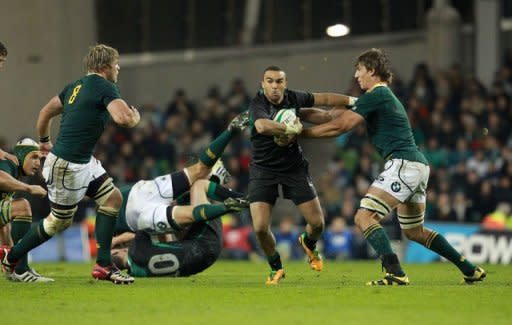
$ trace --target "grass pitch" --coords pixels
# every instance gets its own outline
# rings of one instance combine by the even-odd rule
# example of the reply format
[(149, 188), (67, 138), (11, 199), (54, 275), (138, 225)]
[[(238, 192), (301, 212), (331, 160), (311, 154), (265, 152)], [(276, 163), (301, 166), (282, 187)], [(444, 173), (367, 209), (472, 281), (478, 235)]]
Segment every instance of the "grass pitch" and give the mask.
[(285, 262), (286, 277), (278, 287), (265, 287), (264, 281), (269, 269), (266, 263), (220, 261), (201, 274), (187, 278), (140, 278), (131, 286), (121, 286), (93, 280), (89, 275), (93, 264), (76, 264), (62, 263), (33, 265), (41, 273), (55, 278), (56, 282), (48, 284), (13, 283), (0, 278), (1, 324), (97, 324), (101, 323), (144, 324), (244, 324), (469, 324), (512, 324), (512, 266), (483, 265), (489, 274), (485, 282), (472, 285), (460, 285), (461, 275), (455, 267), (447, 263), (423, 265), (404, 265), (412, 284), (406, 287), (364, 287), (365, 282), (382, 276), (379, 262), (326, 262), (321, 274), (310, 270), (305, 262)]

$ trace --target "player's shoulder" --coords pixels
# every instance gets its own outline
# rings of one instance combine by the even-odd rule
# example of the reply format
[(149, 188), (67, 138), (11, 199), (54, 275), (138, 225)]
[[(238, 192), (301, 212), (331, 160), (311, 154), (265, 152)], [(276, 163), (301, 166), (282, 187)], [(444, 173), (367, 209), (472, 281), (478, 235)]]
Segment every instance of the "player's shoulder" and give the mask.
[(259, 89), (257, 93), (251, 100), (249, 106), (250, 104), (250, 107), (264, 106), (266, 103), (264, 94), (262, 89)]
[(9, 174), (14, 177), (17, 177), (17, 172), (18, 166), (13, 162), (10, 160), (6, 159), (4, 160), (0, 160), (0, 170), (1, 170)]

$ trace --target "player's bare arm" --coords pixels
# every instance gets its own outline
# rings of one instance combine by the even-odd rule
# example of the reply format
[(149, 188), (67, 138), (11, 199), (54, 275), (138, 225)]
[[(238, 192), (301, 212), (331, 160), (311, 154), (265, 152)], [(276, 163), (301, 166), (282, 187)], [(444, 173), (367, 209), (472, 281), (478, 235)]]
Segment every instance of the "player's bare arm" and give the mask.
[(53, 96), (50, 100), (40, 111), (36, 125), (36, 130), (39, 137), (40, 148), (44, 156), (46, 154), (52, 149), (52, 144), (50, 140), (50, 130), (53, 118), (61, 114), (63, 110), (63, 106), (58, 96)]
[(323, 109), (314, 107), (312, 108), (301, 108), (298, 115), (300, 116), (301, 120), (314, 124), (318, 125), (319, 124), (326, 123), (338, 117), (342, 113), (346, 110), (346, 108), (337, 106), (328, 111)]
[(0, 190), (8, 192), (25, 192), (34, 195), (42, 197), (46, 196), (47, 193), (45, 189), (38, 185), (30, 185), (19, 181), (4, 171), (0, 171)]
[(364, 118), (360, 115), (349, 110), (345, 110), (342, 114), (332, 121), (309, 128), (303, 130), (301, 134), (304, 137), (320, 138), (327, 137), (335, 137), (343, 133), (350, 131), (358, 125), (364, 122)]
[(138, 124), (140, 120), (140, 115), (138, 111), (135, 107), (131, 106), (131, 107), (122, 99), (116, 99), (111, 101), (107, 107), (107, 109), (112, 117), (115, 123), (123, 127), (132, 128)]
[(293, 125), (285, 125), (284, 123), (280, 123), (269, 119), (261, 118), (256, 120), (254, 124), (257, 132), (264, 135), (272, 135), (276, 136), (283, 135), (299, 134), (302, 130), (302, 125), (299, 118), (296, 119)]
[(112, 247), (124, 247), (128, 246), (135, 236), (135, 233), (129, 232), (124, 232), (117, 236), (113, 237), (112, 242)]
[(314, 106), (326, 106), (331, 107), (336, 106), (340, 107), (349, 106), (354, 106), (355, 102), (357, 98), (350, 96), (334, 93), (313, 93), (314, 99)]

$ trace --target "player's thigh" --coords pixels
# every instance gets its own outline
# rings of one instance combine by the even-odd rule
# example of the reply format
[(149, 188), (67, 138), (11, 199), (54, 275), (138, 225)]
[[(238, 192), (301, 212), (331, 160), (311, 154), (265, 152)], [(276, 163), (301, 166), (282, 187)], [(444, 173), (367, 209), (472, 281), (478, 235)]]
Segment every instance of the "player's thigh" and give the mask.
[(11, 216), (15, 217), (20, 216), (32, 216), (32, 213), (30, 204), (28, 200), (23, 198), (20, 198), (12, 200), (11, 207)]
[(416, 237), (415, 232), (423, 230), (424, 219), (426, 204), (422, 202), (414, 202), (410, 201), (398, 205), (397, 212), (397, 217), (401, 228), (408, 237)]
[(429, 173), (429, 167), (421, 163), (402, 159), (393, 159), (386, 162), (384, 169), (375, 180), (372, 184), (371, 187), (377, 188), (387, 193), (402, 203), (408, 201), (419, 191), (425, 191), (427, 185)]
[(0, 227), (1, 227), (9, 223), (11, 219), (12, 203), (12, 198), (8, 197), (5, 198), (0, 200)]
[(278, 178), (275, 174), (255, 168), (251, 168), (250, 170), (248, 192), (248, 198), (251, 203), (260, 202), (264, 202), (269, 204), (274, 205), (279, 194), (278, 189), (279, 182)]
[(43, 176), (46, 180), (48, 191), (48, 196), (50, 201), (62, 206), (73, 206), (80, 202), (87, 193), (90, 183), (101, 176), (106, 173), (99, 161), (92, 157), (88, 163), (80, 164), (69, 162), (58, 157), (50, 153), (47, 157), (43, 169)]
[(307, 223), (314, 227), (323, 227), (324, 223), (324, 217), (323, 213), (318, 197), (316, 197), (309, 201), (299, 204), (298, 207), (299, 210), (304, 217)]
[(286, 174), (281, 176), (280, 179), (284, 198), (292, 200), (294, 204), (298, 206), (304, 203), (309, 202), (317, 198), (317, 193), (310, 176), (307, 170), (302, 170), (295, 173)]
[(376, 221), (380, 222), (384, 217), (388, 216), (391, 212), (400, 202), (399, 200), (387, 192), (379, 188), (371, 186), (360, 202), (360, 206), (355, 216), (355, 222), (361, 229), (365, 229)]
[(266, 231), (270, 229), (271, 221), (271, 214), (273, 205), (265, 202), (254, 202), (250, 204), (250, 212), (252, 217), (253, 227), (255, 232)]

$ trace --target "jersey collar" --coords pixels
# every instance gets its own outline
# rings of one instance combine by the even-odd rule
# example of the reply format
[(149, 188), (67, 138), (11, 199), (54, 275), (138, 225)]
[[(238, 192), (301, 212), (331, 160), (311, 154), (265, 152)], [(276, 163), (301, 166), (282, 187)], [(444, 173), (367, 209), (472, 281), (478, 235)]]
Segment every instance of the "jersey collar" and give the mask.
[(383, 82), (378, 82), (369, 89), (368, 88), (367, 92), (370, 92), (374, 90), (375, 88), (380, 87), (388, 87), (387, 83)]

